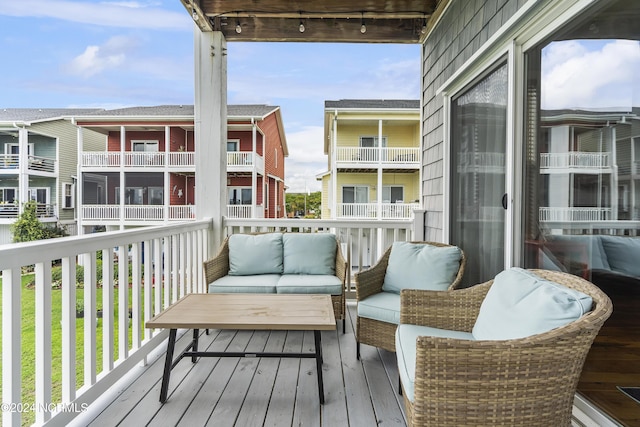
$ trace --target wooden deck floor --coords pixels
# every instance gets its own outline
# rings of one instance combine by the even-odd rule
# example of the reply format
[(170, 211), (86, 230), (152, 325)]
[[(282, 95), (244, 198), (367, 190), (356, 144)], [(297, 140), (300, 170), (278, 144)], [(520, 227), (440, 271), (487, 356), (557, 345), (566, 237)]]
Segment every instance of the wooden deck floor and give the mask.
[[(253, 426), (406, 426), (402, 397), (397, 394), (398, 376), (395, 354), (365, 345), (361, 346), (361, 361), (356, 360), (354, 329), (355, 307), (349, 305), (346, 334), (342, 333), (341, 323), (337, 331), (322, 331), (323, 363), (325, 405), (319, 405), (315, 363), (314, 359), (236, 358), (204, 358), (193, 364), (185, 358), (172, 371), (168, 401), (163, 405), (159, 403), (159, 397), (164, 357), (159, 358), (134, 382), (120, 393), (101, 413), (82, 420), (83, 425), (98, 426), (240, 426), (244, 427)], [(226, 349), (233, 351), (313, 351), (313, 332), (294, 331), (290, 332), (214, 331), (209, 335), (201, 335), (200, 350), (218, 351)], [(176, 348), (184, 348), (188, 333)]]

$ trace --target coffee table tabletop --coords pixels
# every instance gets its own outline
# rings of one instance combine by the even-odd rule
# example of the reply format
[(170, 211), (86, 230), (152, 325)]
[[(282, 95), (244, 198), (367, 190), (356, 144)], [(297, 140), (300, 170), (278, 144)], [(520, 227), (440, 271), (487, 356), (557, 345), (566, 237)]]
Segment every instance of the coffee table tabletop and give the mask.
[(272, 294), (191, 294), (187, 295), (148, 321), (145, 326), (151, 328), (206, 329), (289, 330), (332, 330), (336, 328), (336, 324), (330, 295)]

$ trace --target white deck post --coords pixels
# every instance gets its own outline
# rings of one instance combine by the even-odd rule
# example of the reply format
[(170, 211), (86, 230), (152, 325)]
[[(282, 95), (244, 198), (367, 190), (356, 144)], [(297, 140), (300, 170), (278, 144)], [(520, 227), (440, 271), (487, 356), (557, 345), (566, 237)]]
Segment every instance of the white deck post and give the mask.
[(196, 219), (213, 218), (213, 229), (209, 243), (209, 253), (213, 253), (222, 241), (222, 219), (226, 205), (226, 150), (227, 128), (227, 74), (226, 41), (222, 33), (218, 31), (205, 32), (196, 28), (194, 32), (195, 82), (195, 111), (196, 171)]

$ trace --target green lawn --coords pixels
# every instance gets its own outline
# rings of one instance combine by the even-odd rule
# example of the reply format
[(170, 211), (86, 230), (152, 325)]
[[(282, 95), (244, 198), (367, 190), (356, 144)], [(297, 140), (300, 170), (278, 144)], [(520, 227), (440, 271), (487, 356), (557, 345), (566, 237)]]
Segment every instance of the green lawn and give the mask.
[[(22, 276), (22, 403), (33, 403), (35, 399), (35, 290), (27, 284), (33, 280), (33, 274)], [(58, 289), (52, 289), (52, 403), (61, 403), (62, 383), (62, 374), (61, 370), (62, 360), (62, 330), (61, 323), (62, 291)], [(82, 387), (84, 380), (84, 318), (76, 318), (76, 388)], [(98, 374), (102, 371), (102, 319), (98, 317), (96, 335), (97, 357), (96, 365)], [(118, 356), (118, 289), (114, 289), (114, 361)], [(35, 413), (23, 413), (23, 425), (31, 425), (35, 420)], [(97, 309), (102, 309), (102, 288), (98, 288), (96, 293)], [(82, 304), (84, 289), (76, 288), (76, 300)], [(132, 335), (130, 326), (128, 335), (129, 345), (131, 345)], [(129, 292), (129, 306), (131, 306), (131, 292)], [(2, 307), (0, 303), (0, 323), (1, 319)], [(0, 280), (0, 302), (2, 285)], [(0, 371), (1, 373), (2, 361), (0, 357)], [(0, 341), (2, 337), (2, 331), (0, 327)], [(2, 384), (0, 375), (0, 390)]]

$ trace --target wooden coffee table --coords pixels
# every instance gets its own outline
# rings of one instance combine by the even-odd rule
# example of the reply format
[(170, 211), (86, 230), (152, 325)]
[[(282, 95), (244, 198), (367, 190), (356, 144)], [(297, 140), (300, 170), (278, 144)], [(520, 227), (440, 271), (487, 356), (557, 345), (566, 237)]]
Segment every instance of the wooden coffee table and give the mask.
[[(267, 357), (290, 358), (315, 358), (316, 363), (320, 403), (324, 404), (324, 396), (322, 374), (321, 330), (335, 330), (336, 324), (330, 295), (268, 294), (189, 294), (146, 322), (146, 328), (170, 328), (160, 398), (160, 402), (166, 402), (171, 369), (183, 358), (190, 356), (194, 364), (198, 357)], [(315, 348), (314, 353), (242, 352), (206, 352), (198, 351), (199, 329), (283, 330), (314, 330)], [(193, 340), (174, 361), (174, 352), (177, 329), (193, 329)]]

